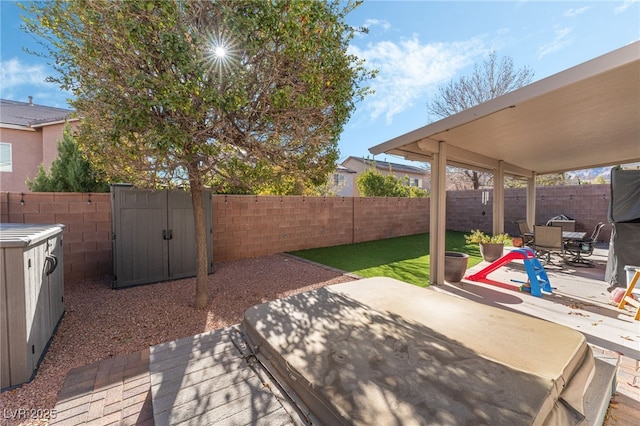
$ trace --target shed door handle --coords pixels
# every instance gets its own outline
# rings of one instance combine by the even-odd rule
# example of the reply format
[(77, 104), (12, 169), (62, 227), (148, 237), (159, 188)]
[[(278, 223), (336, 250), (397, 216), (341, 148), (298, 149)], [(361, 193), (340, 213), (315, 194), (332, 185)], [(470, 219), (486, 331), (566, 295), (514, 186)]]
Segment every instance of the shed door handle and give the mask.
[(172, 230), (170, 229), (168, 230), (163, 230), (163, 239), (166, 240), (171, 240), (172, 238)]

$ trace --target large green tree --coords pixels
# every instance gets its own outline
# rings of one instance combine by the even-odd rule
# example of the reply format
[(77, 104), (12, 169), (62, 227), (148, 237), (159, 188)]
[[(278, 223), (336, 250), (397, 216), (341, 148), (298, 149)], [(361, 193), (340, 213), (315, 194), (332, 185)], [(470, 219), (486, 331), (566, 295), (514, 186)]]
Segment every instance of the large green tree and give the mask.
[(384, 175), (373, 166), (360, 173), (357, 179), (356, 184), (361, 194), (366, 197), (408, 197), (425, 198), (429, 196), (429, 192), (423, 189), (408, 185), (408, 178), (399, 178), (392, 174), (390, 169), (390, 174)]
[(198, 251), (195, 307), (202, 308), (208, 304), (205, 226), (202, 190), (210, 184), (244, 186), (248, 180), (265, 177), (277, 179), (303, 174), (308, 182), (319, 181), (335, 167), (338, 138), (356, 103), (368, 90), (361, 84), (372, 75), (346, 49), (355, 31), (344, 22), (345, 15), (357, 5), (350, 3), (295, 0), (226, 0), (218, 1), (176, 0), (54, 0), (28, 4), (27, 30), (41, 37), (59, 75), (49, 78), (74, 93), (72, 105), (82, 119), (78, 140), (93, 162), (111, 175), (124, 176), (140, 187), (185, 186), (190, 190), (193, 203)]
[(109, 184), (81, 153), (73, 137), (72, 130), (69, 125), (65, 125), (63, 132), (63, 139), (57, 142), (58, 157), (52, 163), (48, 174), (44, 165), (40, 165), (37, 176), (32, 180), (27, 180), (27, 185), (30, 190), (36, 192), (109, 192)]

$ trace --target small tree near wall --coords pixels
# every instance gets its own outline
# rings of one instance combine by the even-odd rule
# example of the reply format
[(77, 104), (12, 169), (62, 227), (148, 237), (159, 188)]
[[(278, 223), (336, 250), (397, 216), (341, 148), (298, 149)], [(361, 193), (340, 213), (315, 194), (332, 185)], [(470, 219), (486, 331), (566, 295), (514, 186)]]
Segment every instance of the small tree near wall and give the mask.
[(73, 136), (71, 127), (67, 124), (63, 130), (63, 139), (58, 142), (58, 156), (52, 163), (49, 173), (45, 170), (44, 165), (40, 164), (37, 176), (32, 180), (27, 180), (27, 185), (30, 190), (36, 192), (86, 192), (90, 193), (109, 192), (109, 184), (104, 178), (103, 174), (98, 172), (82, 154)]

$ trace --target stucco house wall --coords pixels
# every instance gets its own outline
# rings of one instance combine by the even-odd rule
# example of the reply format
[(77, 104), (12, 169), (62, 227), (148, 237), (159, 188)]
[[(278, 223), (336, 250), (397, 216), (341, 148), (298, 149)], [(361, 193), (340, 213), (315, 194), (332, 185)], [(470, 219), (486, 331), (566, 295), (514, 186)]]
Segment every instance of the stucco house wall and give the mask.
[[(57, 146), (57, 142), (63, 138), (63, 130), (66, 123), (58, 123), (46, 125), (41, 128), (42, 132), (42, 162), (47, 170), (50, 168), (53, 161), (58, 155)], [(70, 122), (72, 128), (76, 127), (77, 122)]]
[(353, 197), (357, 189), (355, 177), (356, 177), (356, 172), (339, 164), (333, 174), (329, 176), (328, 184), (333, 193), (338, 196)]
[(0, 171), (0, 191), (6, 191), (27, 192), (26, 177), (33, 178), (37, 173), (38, 166), (42, 161), (43, 153), (42, 132), (2, 128), (0, 126), (0, 142), (11, 144), (11, 171)]
[[(44, 164), (45, 168), (49, 169), (53, 160), (58, 157), (57, 142), (63, 138), (63, 129), (72, 111), (64, 109), (37, 105), (32, 102), (22, 102), (0, 99), (0, 143), (9, 144), (11, 148), (11, 166), (0, 168), (0, 191), (19, 192), (27, 192), (28, 188), (26, 183), (26, 179), (32, 179), (37, 175), (40, 164)], [(73, 126), (77, 125), (77, 121), (68, 121)]]

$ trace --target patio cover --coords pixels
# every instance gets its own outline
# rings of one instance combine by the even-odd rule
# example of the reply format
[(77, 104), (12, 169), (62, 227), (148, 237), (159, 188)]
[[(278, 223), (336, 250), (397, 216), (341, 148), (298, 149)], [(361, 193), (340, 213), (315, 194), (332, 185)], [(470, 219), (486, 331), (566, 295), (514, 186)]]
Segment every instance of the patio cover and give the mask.
[(504, 227), (504, 175), (520, 176), (527, 179), (527, 220), (531, 226), (535, 218), (535, 175), (631, 163), (640, 161), (640, 41), (636, 42), (449, 117), (443, 119), (370, 148), (372, 154), (388, 153), (398, 155), (410, 160), (430, 162), (432, 171), (431, 224), (432, 283), (442, 283), (444, 279), (444, 253), (445, 213), (445, 166), (451, 165), (495, 173), (493, 233), (502, 232)]

